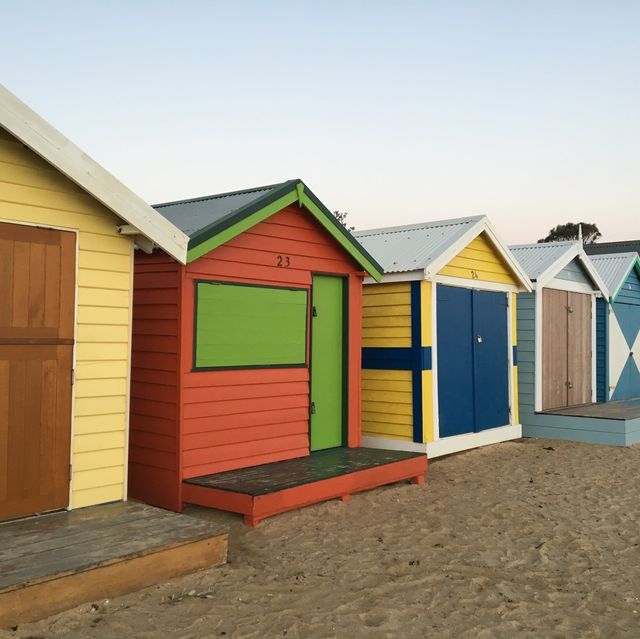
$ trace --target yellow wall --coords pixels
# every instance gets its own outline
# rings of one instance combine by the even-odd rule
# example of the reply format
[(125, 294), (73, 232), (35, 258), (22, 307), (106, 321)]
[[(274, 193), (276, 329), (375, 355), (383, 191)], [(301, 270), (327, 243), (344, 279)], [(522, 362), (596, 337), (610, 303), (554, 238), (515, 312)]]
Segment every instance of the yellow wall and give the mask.
[(122, 222), (103, 206), (0, 128), (0, 220), (35, 223), (79, 231), (76, 346), (76, 373), (72, 462), (72, 508), (122, 499), (125, 493), (124, 488), (127, 453), (126, 431), (128, 420), (128, 381), (130, 345), (131, 288), (133, 245), (131, 240), (116, 233), (116, 225)]
[(471, 242), (437, 274), (441, 275), (469, 279), (478, 279), (478, 280), (517, 285), (518, 282), (502, 257), (492, 244), (484, 231)]
[(409, 282), (364, 285), (363, 294), (363, 322), (362, 347), (411, 347), (411, 309), (410, 286)]
[(412, 371), (386, 370), (372, 370), (364, 369), (362, 373), (362, 425), (363, 435), (395, 438), (413, 442)]

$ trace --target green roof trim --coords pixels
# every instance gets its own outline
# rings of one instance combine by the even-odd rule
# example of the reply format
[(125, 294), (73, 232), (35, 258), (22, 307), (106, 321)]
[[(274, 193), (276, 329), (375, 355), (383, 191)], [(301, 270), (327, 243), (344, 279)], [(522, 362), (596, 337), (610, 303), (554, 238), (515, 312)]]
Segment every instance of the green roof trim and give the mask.
[(301, 180), (289, 180), (254, 201), (200, 230), (190, 237), (187, 258), (188, 263), (192, 262), (288, 206), (296, 202), (302, 207), (306, 208), (366, 272), (377, 281), (381, 281), (383, 269), (376, 261), (306, 186)]

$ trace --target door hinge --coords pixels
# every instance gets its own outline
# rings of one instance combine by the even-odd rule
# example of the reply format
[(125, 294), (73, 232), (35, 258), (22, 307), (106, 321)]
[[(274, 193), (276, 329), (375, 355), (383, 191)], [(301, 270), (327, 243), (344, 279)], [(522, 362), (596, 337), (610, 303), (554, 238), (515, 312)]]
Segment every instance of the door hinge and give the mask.
[(311, 402), (310, 404), (309, 411), (311, 415), (315, 414), (316, 413), (316, 409), (315, 402)]
[(316, 306), (312, 306), (312, 315), (313, 317), (317, 317), (318, 315)]
[(71, 385), (74, 385), (75, 383), (75, 369), (72, 368), (71, 371)]

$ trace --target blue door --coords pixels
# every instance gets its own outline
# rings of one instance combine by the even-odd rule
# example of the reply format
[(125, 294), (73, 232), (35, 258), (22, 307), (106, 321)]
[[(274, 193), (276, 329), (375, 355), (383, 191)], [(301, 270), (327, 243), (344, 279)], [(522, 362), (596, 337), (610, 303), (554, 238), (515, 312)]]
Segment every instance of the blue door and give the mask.
[(464, 288), (437, 285), (437, 360), (439, 425), (440, 437), (457, 435), (474, 431), (474, 376), (472, 330), (472, 290)]
[(505, 293), (473, 290), (473, 332), (474, 366), (475, 432), (509, 424), (509, 393), (508, 328), (507, 319), (508, 315), (507, 298)]
[(464, 288), (437, 285), (437, 318), (439, 431), (440, 438), (474, 432), (509, 424), (509, 382), (507, 300), (506, 293), (473, 290)]

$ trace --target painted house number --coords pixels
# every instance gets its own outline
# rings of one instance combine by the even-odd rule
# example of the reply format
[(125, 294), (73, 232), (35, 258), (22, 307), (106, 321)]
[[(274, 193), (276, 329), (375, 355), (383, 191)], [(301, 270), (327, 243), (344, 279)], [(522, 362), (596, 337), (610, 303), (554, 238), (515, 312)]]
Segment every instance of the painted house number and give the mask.
[(287, 268), (290, 267), (291, 263), (290, 256), (277, 255), (277, 266), (279, 267), (283, 267)]
[(479, 279), (479, 277), (477, 271), (473, 270), (471, 270), (471, 278), (474, 279)]

